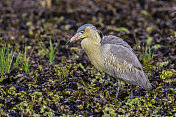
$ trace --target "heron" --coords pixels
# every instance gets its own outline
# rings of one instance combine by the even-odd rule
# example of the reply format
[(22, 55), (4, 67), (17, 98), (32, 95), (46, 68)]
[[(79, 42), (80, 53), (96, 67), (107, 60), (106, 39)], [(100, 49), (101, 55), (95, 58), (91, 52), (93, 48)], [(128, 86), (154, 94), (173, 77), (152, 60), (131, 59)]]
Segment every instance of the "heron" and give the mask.
[(131, 93), (130, 97), (133, 98), (133, 92), (132, 87), (133, 85), (137, 85), (148, 91), (152, 89), (152, 86), (146, 74), (144, 73), (142, 64), (139, 61), (136, 55), (130, 45), (122, 39), (116, 36), (111, 35), (105, 36), (94, 26), (91, 24), (85, 24), (81, 26), (80, 26), (77, 31), (75, 35), (67, 42), (67, 44), (77, 40), (81, 40), (81, 46), (88, 56), (91, 62), (95, 67), (97, 69), (101, 72), (104, 72), (109, 75), (113, 77), (118, 80), (118, 85), (116, 95), (116, 99), (117, 99), (120, 88), (121, 82), (121, 80), (131, 84), (130, 89), (131, 89)]

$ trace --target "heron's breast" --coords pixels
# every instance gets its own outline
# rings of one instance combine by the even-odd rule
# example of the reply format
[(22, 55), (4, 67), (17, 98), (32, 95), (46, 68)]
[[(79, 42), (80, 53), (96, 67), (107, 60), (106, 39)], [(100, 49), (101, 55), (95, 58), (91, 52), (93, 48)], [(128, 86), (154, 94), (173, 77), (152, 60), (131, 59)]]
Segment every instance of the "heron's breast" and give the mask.
[(106, 72), (106, 69), (104, 63), (104, 59), (102, 54), (100, 45), (93, 43), (89, 43), (91, 42), (87, 43), (81, 43), (82, 48), (84, 49), (89, 58), (91, 62), (99, 71), (102, 71)]

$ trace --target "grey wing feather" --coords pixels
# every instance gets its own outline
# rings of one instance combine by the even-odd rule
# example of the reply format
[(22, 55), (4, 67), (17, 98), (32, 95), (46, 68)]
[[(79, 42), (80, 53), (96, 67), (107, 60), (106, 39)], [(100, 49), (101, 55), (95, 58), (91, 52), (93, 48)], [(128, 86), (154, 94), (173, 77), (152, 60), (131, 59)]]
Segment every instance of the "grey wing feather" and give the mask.
[(134, 53), (131, 47), (125, 42), (121, 39), (117, 37), (113, 36), (106, 36), (104, 41), (103, 38), (101, 42), (102, 46), (102, 52), (104, 57), (105, 65), (109, 74), (115, 77), (123, 80), (129, 83), (134, 85), (138, 85), (147, 90), (150, 90), (152, 86), (151, 85), (147, 77), (144, 73), (142, 69), (142, 66), (137, 57)]
[(143, 69), (141, 64), (138, 59), (133, 50), (128, 44), (129, 43), (127, 43), (120, 38), (115, 36), (111, 36), (112, 35), (108, 36), (105, 36), (101, 41), (101, 43), (102, 47), (107, 44), (113, 45), (112, 46), (110, 50), (111, 53), (115, 55), (114, 56), (120, 57), (119, 58), (119, 59), (122, 63), (125, 59), (126, 62), (131, 64), (137, 68), (139, 69)]
[(129, 46), (129, 44), (124, 41), (122, 41), (124, 40), (116, 36), (110, 35), (108, 36), (104, 36), (101, 41), (101, 45), (108, 44), (113, 44), (122, 45), (128, 48), (132, 51), (134, 50)]

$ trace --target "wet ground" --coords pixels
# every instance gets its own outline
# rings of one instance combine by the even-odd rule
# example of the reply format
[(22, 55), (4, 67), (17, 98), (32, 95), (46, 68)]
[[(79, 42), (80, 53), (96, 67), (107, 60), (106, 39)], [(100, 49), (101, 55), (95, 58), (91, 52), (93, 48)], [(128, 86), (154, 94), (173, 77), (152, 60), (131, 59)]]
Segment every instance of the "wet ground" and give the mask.
[[(13, 60), (9, 73), (1, 74), (0, 91), (0, 110), (1, 116), (61, 116), (71, 115), (74, 116), (115, 116), (119, 115), (138, 116), (149, 116), (153, 115), (162, 116), (176, 116), (176, 0), (133, 0), (129, 1), (121, 0), (77, 0), (73, 2), (73, 0), (58, 0), (54, 1), (48, 0), (5, 0), (0, 2), (0, 47), (2, 48), (4, 45), (13, 51)], [(137, 86), (134, 89), (134, 98), (130, 100), (130, 85), (124, 82), (123, 83), (116, 103), (115, 99), (117, 80), (105, 74), (98, 72), (91, 64), (87, 56), (80, 46), (80, 41), (69, 45), (65, 45), (68, 40), (74, 35), (78, 27), (86, 23), (94, 24), (105, 35), (115, 35), (124, 39), (134, 50), (144, 67), (144, 71), (148, 74), (149, 79), (154, 89), (149, 92), (144, 90)], [(53, 63), (49, 62), (50, 51), (50, 39), (55, 47), (54, 59)], [(29, 68), (24, 69), (24, 62), (25, 51), (29, 62)], [(20, 56), (18, 66), (14, 66), (19, 54)]]

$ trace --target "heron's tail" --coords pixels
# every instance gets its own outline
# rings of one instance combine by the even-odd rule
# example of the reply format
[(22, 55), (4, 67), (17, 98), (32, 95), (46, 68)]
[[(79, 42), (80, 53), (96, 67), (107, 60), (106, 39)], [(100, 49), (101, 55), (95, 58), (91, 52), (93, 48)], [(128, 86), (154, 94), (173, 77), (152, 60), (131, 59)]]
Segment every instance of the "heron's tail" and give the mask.
[(151, 90), (152, 88), (152, 86), (149, 80), (148, 79), (148, 78), (142, 70), (140, 70), (136, 72), (137, 82), (137, 84), (143, 88), (143, 89), (147, 90)]

